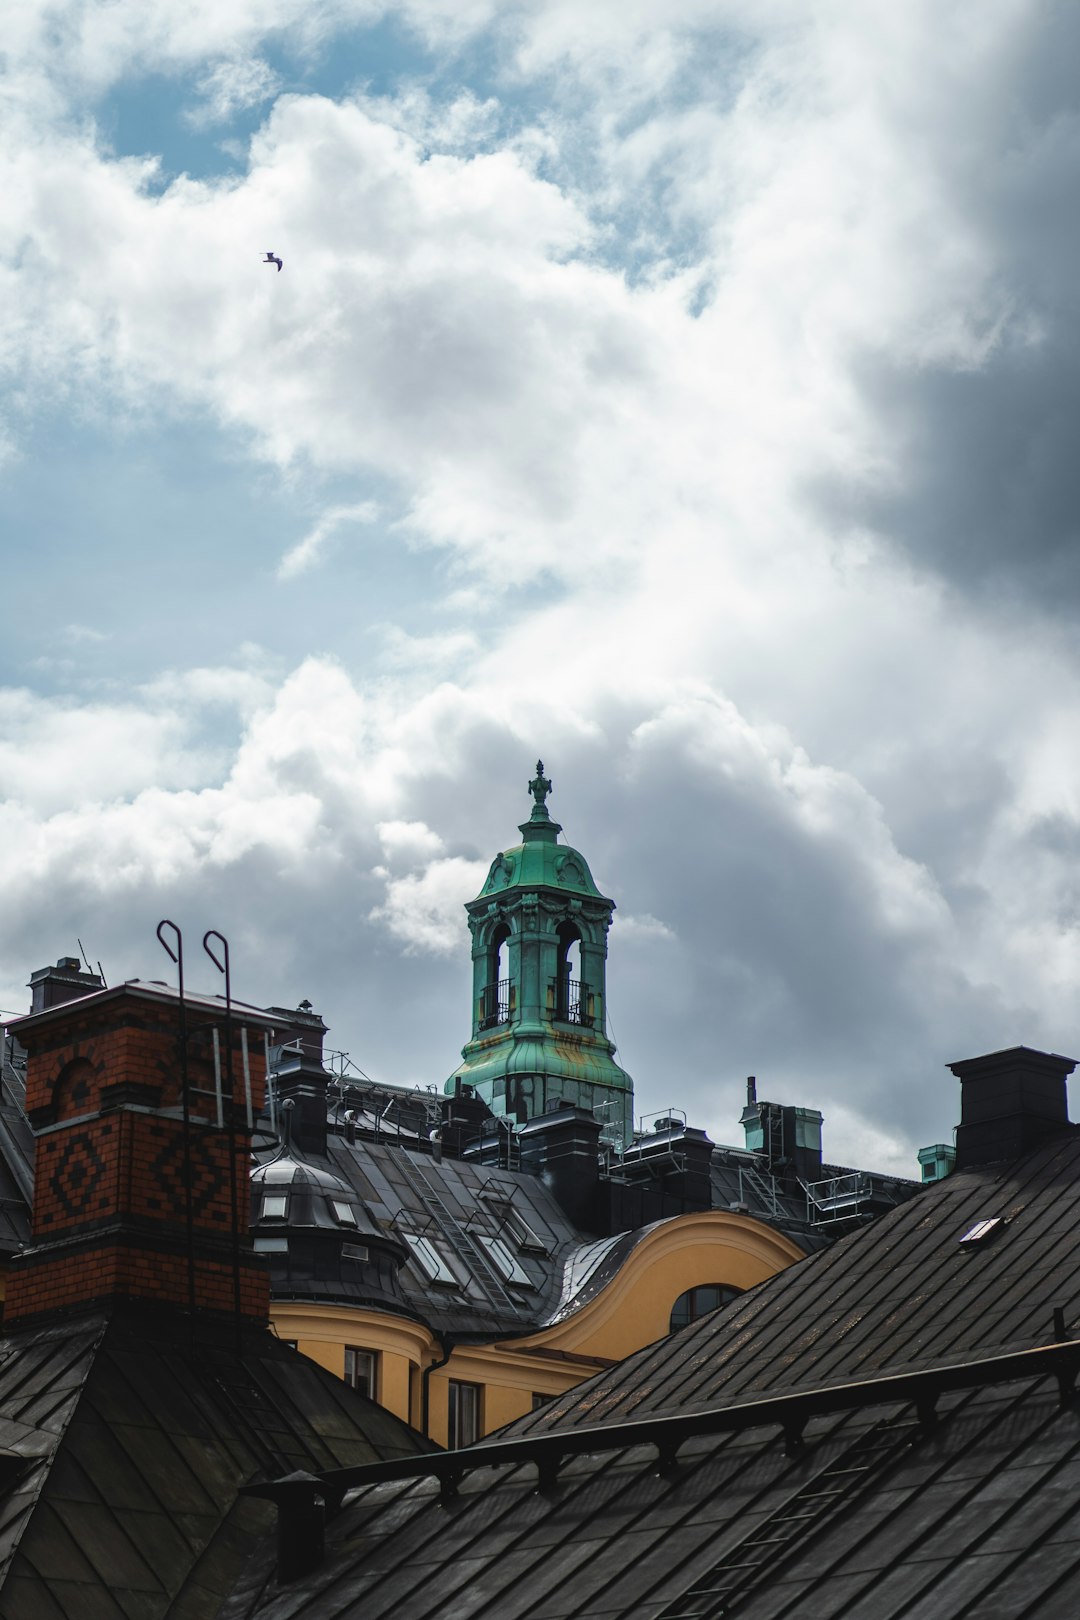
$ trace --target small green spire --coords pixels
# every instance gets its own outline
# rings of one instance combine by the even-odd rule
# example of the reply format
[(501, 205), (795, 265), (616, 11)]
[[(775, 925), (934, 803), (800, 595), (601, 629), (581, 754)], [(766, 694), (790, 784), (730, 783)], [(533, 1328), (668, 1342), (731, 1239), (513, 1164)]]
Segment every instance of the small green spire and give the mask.
[(528, 788), (535, 801), (530, 820), (534, 822), (548, 822), (550, 819), (545, 800), (552, 790), (552, 782), (544, 776), (543, 761), (538, 759), (536, 766), (536, 777), (528, 783)]

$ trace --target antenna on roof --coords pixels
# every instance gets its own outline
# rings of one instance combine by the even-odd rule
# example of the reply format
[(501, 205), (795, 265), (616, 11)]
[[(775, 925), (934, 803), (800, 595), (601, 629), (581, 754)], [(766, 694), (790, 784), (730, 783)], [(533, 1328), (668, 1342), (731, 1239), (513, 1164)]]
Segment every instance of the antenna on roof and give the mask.
[[(82, 960), (85, 965), (87, 973), (92, 974), (94, 970), (93, 969), (83, 946), (81, 939), (77, 937), (77, 942), (80, 952)], [(108, 988), (107, 984), (100, 960), (97, 960), (97, 976), (101, 979), (103, 987)]]

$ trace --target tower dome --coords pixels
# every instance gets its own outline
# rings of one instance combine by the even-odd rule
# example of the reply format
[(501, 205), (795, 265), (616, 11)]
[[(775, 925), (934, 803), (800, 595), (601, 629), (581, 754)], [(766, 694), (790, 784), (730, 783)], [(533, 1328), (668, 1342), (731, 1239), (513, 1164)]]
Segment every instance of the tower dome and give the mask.
[(472, 1036), (463, 1049), (463, 1061), (447, 1083), (448, 1094), (470, 1085), (494, 1113), (510, 1116), (520, 1124), (562, 1104), (585, 1107), (597, 1115), (610, 1138), (622, 1146), (629, 1137), (633, 1111), (631, 1078), (614, 1060), (615, 1047), (606, 1034), (607, 937), (616, 904), (598, 889), (584, 856), (559, 839), (563, 828), (551, 818), (546, 801), (553, 788), (540, 760), (529, 789), (534, 801), (529, 819), (519, 826), (521, 841), (496, 855), (479, 896), (466, 904), (474, 962)]

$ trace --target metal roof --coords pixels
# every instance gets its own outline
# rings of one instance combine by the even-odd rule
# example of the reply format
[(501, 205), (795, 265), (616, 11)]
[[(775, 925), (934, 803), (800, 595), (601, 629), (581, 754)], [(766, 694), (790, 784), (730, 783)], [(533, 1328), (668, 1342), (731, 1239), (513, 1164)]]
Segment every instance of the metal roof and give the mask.
[[(7, 1021), (7, 1027), (20, 1041), (30, 1031), (58, 1018), (70, 1017), (72, 1010), (81, 1004), (92, 1000), (96, 1003), (130, 997), (149, 1002), (174, 1006), (179, 1002), (179, 989), (162, 981), (143, 981), (133, 979), (60, 1002), (37, 1013), (29, 1013)], [(231, 1004), (232, 1016), (238, 1024), (256, 1025), (268, 1031), (274, 1027), (275, 1020), (266, 1010), (233, 999)], [(185, 1005), (190, 1013), (211, 1013), (223, 1019), (227, 1013), (224, 997), (198, 995), (185, 990)]]
[[(334, 1172), (356, 1192), (379, 1227), (392, 1237), (423, 1236), (433, 1242), (459, 1280), (459, 1286), (434, 1288), (411, 1249), (399, 1275), (405, 1301), (438, 1333), (484, 1341), (533, 1331), (567, 1306), (566, 1279), (579, 1277), (573, 1292), (588, 1279), (574, 1270), (579, 1251), (591, 1248), (569, 1222), (552, 1194), (537, 1176), (446, 1157), (441, 1160), (401, 1147), (358, 1141), (354, 1144), (333, 1135), (328, 1141), (328, 1160)], [(507, 1238), (507, 1208), (521, 1216), (542, 1244), (520, 1249), (511, 1241), (509, 1246), (531, 1286), (511, 1286), (500, 1274), (481, 1239)]]
[[(481, 1446), (496, 1466), (467, 1471), (446, 1507), (432, 1477), (358, 1484), (330, 1529), (327, 1561), (316, 1574), (255, 1604), (228, 1607), (229, 1620), (389, 1620), (615, 1620), (679, 1620), (733, 1613), (751, 1620), (1071, 1620), (1080, 1610), (1080, 1436), (1072, 1387), (1080, 1345), (1048, 1342), (1080, 1329), (1080, 1140), (1075, 1132), (1009, 1166), (991, 1166), (957, 1175), (665, 1341), (598, 1375)], [(976, 1221), (997, 1216), (1006, 1222), (992, 1243), (963, 1247), (959, 1240)], [(677, 1453), (658, 1460), (659, 1436), (687, 1429)], [(574, 1453), (538, 1480), (542, 1455)], [(783, 1412), (802, 1414), (785, 1446)]]
[(98, 1315), (0, 1339), (0, 1608), (5, 1620), (135, 1620), (213, 1615), (238, 1579), (245, 1560), (273, 1518), (262, 1504), (235, 1501), (239, 1486), (298, 1467), (326, 1468), (424, 1449), (422, 1437), (265, 1332), (246, 1327), (238, 1354), (231, 1329), (204, 1323), (192, 1348), (186, 1324), (177, 1313)]

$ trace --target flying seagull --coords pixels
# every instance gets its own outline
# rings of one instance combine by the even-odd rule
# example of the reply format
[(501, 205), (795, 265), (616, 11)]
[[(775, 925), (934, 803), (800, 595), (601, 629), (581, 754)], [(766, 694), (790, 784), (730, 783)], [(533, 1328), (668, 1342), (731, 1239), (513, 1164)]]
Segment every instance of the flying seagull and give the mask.
[(267, 249), (264, 261), (262, 261), (276, 264), (278, 273), (283, 267), (281, 258), (277, 256), (271, 251)]

